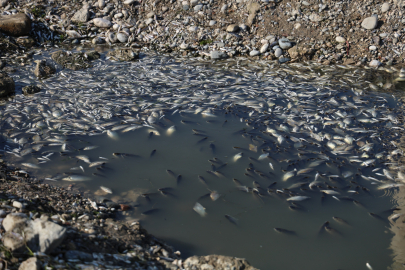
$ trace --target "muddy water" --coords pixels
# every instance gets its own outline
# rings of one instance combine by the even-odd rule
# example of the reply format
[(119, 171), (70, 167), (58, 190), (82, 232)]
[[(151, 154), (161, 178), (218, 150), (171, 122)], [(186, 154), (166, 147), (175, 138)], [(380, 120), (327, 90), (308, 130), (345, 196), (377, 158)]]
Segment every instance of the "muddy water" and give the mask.
[[(103, 197), (131, 205), (133, 209), (121, 218), (140, 219), (146, 229), (179, 249), (185, 257), (190, 255), (221, 254), (247, 258), (253, 265), (261, 269), (365, 269), (367, 261), (375, 269), (386, 269), (392, 262), (389, 246), (392, 237), (388, 217), (397, 203), (392, 197), (396, 189), (377, 189), (384, 184), (394, 183), (389, 177), (397, 178), (398, 168), (395, 164), (395, 142), (401, 137), (400, 104), (397, 97), (384, 93), (369, 93), (357, 88), (337, 87), (325, 78), (313, 79), (298, 73), (293, 81), (285, 70), (233, 65), (225, 62), (223, 66), (193, 66), (180, 61), (168, 64), (167, 59), (156, 57), (156, 61), (139, 64), (96, 62), (96, 68), (83, 72), (63, 71), (63, 75), (45, 82), (47, 92), (38, 94), (39, 100), (33, 101), (48, 104), (50, 113), (56, 109), (50, 106), (56, 100), (65, 100), (77, 106), (89, 103), (80, 101), (80, 94), (93, 103), (92, 109), (107, 105), (114, 116), (97, 121), (97, 125), (92, 126), (88, 119), (80, 123), (90, 126), (84, 130), (79, 126), (55, 127), (49, 132), (44, 128), (13, 136), (15, 129), (7, 129), (9, 143), (5, 153), (8, 159), (33, 175), (44, 178), (51, 183), (62, 185), (74, 184), (77, 188), (99, 199)], [(120, 110), (121, 106), (154, 107), (166, 103), (164, 97), (169, 97), (166, 109), (156, 109), (160, 114), (155, 122), (137, 116), (142, 110), (131, 112), (138, 118), (135, 122), (126, 118), (128, 111)], [(42, 149), (18, 158), (12, 152), (21, 154), (22, 150), (39, 143), (32, 140), (33, 133), (41, 135)], [(67, 118), (70, 122), (95, 112), (76, 109)], [(155, 74), (156, 68), (171, 76), (172, 81), (164, 80)], [(28, 137), (28, 143), (18, 146), (9, 140)], [(196, 201), (205, 209), (206, 214), (194, 212)], [(100, 186), (110, 188), (114, 194), (103, 194)], [(290, 200), (297, 196), (307, 196), (306, 200), (294, 202)], [(348, 224), (337, 223), (332, 217), (343, 218)], [(128, 126), (136, 126), (133, 131), (123, 132)], [(38, 116), (32, 114), (28, 119), (38, 121)], [(99, 160), (103, 165), (89, 166)], [(37, 164), (39, 170), (25, 164)], [(4, 117), (3, 121), (12, 123), (12, 119)], [(49, 127), (57, 120), (51, 117)], [(108, 135), (106, 130), (117, 129)], [(93, 146), (99, 147), (89, 150), (85, 149)], [(183, 102), (192, 99), (192, 104)]]

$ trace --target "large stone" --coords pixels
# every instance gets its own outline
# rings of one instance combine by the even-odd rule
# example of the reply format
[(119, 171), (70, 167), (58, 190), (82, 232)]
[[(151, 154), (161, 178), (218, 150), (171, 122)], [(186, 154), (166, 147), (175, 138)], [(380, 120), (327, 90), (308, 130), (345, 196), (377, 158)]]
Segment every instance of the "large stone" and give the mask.
[(79, 22), (84, 23), (88, 21), (90, 17), (90, 12), (87, 6), (79, 10), (75, 13), (71, 20), (72, 22), (81, 23)]
[(108, 20), (101, 18), (97, 18), (93, 19), (93, 21), (94, 25), (100, 28), (108, 28), (112, 26), (112, 22)]
[(26, 14), (22, 13), (17, 13), (19, 14), (11, 15), (6, 15), (0, 16), (0, 31), (12, 36), (28, 36), (31, 30), (31, 20)]
[(0, 0), (0, 7), (6, 7), (7, 3), (8, 5), (9, 0)]
[(239, 26), (235, 24), (231, 24), (230, 26), (229, 24), (226, 30), (228, 32), (235, 32), (239, 30)]
[(278, 42), (280, 47), (282, 48), (280, 49), (286, 50), (292, 47), (292, 45), (290, 41), (288, 40), (290, 39), (284, 38), (280, 38)]
[(23, 213), (12, 213), (7, 215), (2, 224), (6, 232), (9, 231), (13, 230), (14, 228), (18, 226), (21, 226), (26, 227), (27, 215)]
[(34, 73), (38, 78), (41, 78), (48, 77), (56, 72), (56, 69), (48, 63), (47, 62), (46, 60), (37, 60), (36, 63), (37, 63)]
[(315, 52), (315, 49), (309, 48), (311, 47), (299, 46), (298, 45), (289, 49), (288, 52), (291, 58), (296, 59), (294, 58), (299, 58), (303, 57), (307, 59), (311, 59)]
[(21, 264), (18, 270), (38, 270), (42, 269), (41, 262), (36, 257), (32, 257), (28, 259)]
[(223, 269), (244, 270), (258, 270), (250, 265), (249, 262), (244, 259), (238, 258), (219, 255), (209, 255), (207, 256), (193, 256), (188, 258), (184, 261), (183, 266), (185, 270), (206, 269)]
[(123, 48), (121, 49), (117, 49), (109, 52), (108, 55), (109, 56), (117, 59), (121, 61), (131, 61), (135, 60), (139, 58), (139, 53), (133, 49), (129, 48)]
[(256, 2), (249, 2), (246, 7), (249, 14), (255, 14), (259, 12), (260, 10), (260, 4)]
[(22, 90), (23, 94), (26, 95), (34, 94), (41, 91), (41, 90), (42, 89), (37, 86), (33, 85), (29, 85), (22, 88)]
[(377, 17), (373, 16), (369, 17), (368, 17), (364, 19), (361, 25), (364, 28), (368, 30), (371, 30), (376, 28), (377, 26)]
[(221, 51), (211, 51), (210, 54), (210, 58), (214, 60), (223, 59), (229, 58), (228, 57), (228, 56), (225, 52)]
[(256, 13), (250, 13), (248, 16), (246, 23), (246, 24), (250, 26), (255, 23), (256, 15)]
[[(4, 72), (0, 72), (0, 97), (6, 97), (15, 93), (15, 85), (14, 80), (5, 73)], [(4, 220), (3, 223), (4, 225)]]
[(92, 61), (100, 58), (100, 54), (98, 52), (94, 51), (84, 53), (82, 52), (75, 53), (62, 51), (59, 51), (52, 53), (51, 58), (60, 65), (66, 68), (68, 68), (74, 70), (78, 70), (87, 68), (91, 67), (90, 61)]
[(127, 42), (129, 37), (126, 33), (120, 32), (121, 33), (117, 33), (117, 37), (118, 41), (122, 42), (120, 43), (125, 43)]

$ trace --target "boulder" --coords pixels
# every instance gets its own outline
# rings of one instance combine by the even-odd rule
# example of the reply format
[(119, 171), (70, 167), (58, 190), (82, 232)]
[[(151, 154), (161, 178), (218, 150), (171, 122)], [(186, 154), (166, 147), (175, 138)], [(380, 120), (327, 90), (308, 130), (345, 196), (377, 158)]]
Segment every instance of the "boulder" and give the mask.
[(9, 214), (4, 220), (3, 222), (7, 220), (5, 228), (6, 232), (3, 238), (3, 242), (6, 247), (11, 249), (14, 253), (24, 253), (28, 251), (27, 246), (33, 252), (51, 253), (56, 247), (60, 245), (66, 235), (67, 230), (61, 226), (42, 217), (38, 219), (32, 220), (29, 219), (20, 214)]
[(64, 68), (68, 68), (74, 70), (78, 70), (87, 68), (91, 67), (90, 61), (91, 62), (92, 61), (100, 58), (100, 54), (96, 51), (92, 51), (84, 53), (83, 52), (75, 53), (70, 52), (66, 51), (58, 51), (53, 53), (52, 52), (51, 58), (60, 65), (64, 67)]
[(0, 97), (6, 97), (15, 93), (15, 85), (14, 80), (5, 73), (4, 72), (0, 72)]
[(139, 53), (135, 50), (131, 48), (123, 48), (121, 49), (117, 49), (109, 52), (108, 55), (109, 56), (117, 59), (121, 61), (131, 61), (135, 60), (139, 58)]
[(29, 85), (22, 88), (22, 90), (23, 94), (26, 95), (34, 94), (41, 91), (41, 89), (37, 86), (33, 85)]
[(34, 70), (34, 74), (39, 78), (41, 78), (48, 77), (56, 72), (56, 69), (48, 63), (47, 62), (46, 60), (37, 60), (36, 62), (37, 64)]
[(207, 256), (193, 256), (188, 258), (184, 261), (183, 266), (185, 270), (216, 269), (223, 269), (244, 270), (258, 270), (250, 265), (248, 261), (244, 259), (226, 256), (218, 255), (209, 255)]
[(22, 13), (17, 13), (19, 14), (11, 15), (0, 15), (0, 31), (12, 36), (28, 36), (31, 30), (31, 20), (26, 14)]
[(88, 6), (86, 6), (76, 12), (72, 18), (71, 21), (73, 22), (80, 23), (84, 23), (88, 21), (90, 17), (90, 12)]
[(18, 270), (38, 270), (42, 269), (41, 262), (36, 257), (32, 257), (21, 263), (21, 264)]

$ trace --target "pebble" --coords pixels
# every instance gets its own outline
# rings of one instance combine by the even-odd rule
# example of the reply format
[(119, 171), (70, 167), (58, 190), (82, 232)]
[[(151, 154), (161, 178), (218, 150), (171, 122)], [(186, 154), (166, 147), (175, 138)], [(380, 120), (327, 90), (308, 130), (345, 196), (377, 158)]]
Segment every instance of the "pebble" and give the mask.
[(269, 45), (270, 44), (266, 43), (263, 45), (262, 46), (260, 49), (260, 53), (262, 53), (262, 54), (266, 52), (268, 49)]
[(290, 43), (289, 39), (285, 38), (280, 38), (278, 42), (280, 47), (285, 50), (291, 48), (292, 46), (291, 41)]
[(120, 32), (120, 33), (117, 34), (117, 39), (122, 43), (126, 43), (128, 40), (128, 35), (125, 33)]
[(372, 17), (368, 17), (364, 19), (361, 25), (364, 28), (370, 30), (375, 29), (377, 26), (377, 18), (374, 16), (370, 16)]
[(214, 26), (217, 22), (214, 20), (210, 20), (209, 25), (210, 26)]
[(203, 7), (203, 5), (201, 4), (197, 4), (199, 5), (194, 6), (194, 11), (196, 12), (200, 11)]
[(315, 13), (312, 13), (309, 17), (310, 21), (314, 22), (318, 22), (322, 21), (322, 17), (319, 15)]
[(382, 63), (380, 61), (376, 60), (372, 60), (371, 62), (370, 60), (369, 66), (372, 67), (378, 67), (382, 65)]
[(274, 54), (278, 59), (282, 54), (283, 53), (282, 49), (278, 48), (276, 48)]
[(92, 44), (96, 44), (94, 45), (99, 44), (103, 44), (105, 40), (103, 38), (99, 37), (96, 37), (92, 39)]
[(279, 59), (279, 63), (285, 63), (291, 60), (289, 59), (291, 58), (282, 57), (280, 58)]
[(338, 43), (342, 43), (346, 42), (346, 39), (340, 36), (338, 36), (337, 35), (336, 40)]
[(228, 56), (225, 52), (221, 51), (211, 51), (210, 55), (211, 59), (215, 59), (215, 60), (219, 59), (223, 59), (228, 58)]
[(187, 50), (189, 47), (190, 46), (186, 43), (182, 43), (180, 46), (180, 49), (185, 50)]
[(152, 23), (153, 22), (153, 18), (149, 18), (145, 20), (145, 24), (148, 25)]
[(191, 26), (187, 29), (191, 32), (196, 32), (198, 29), (198, 27), (196, 26)]
[(253, 57), (254, 56), (256, 56), (260, 54), (260, 51), (256, 50), (253, 50), (248, 54)]
[(126, 5), (130, 5), (134, 3), (136, 1), (134, 0), (125, 0), (123, 3)]
[(390, 8), (390, 4), (386, 2), (387, 3), (383, 3), (381, 7), (381, 12), (383, 13), (387, 12)]
[(100, 28), (107, 28), (111, 27), (112, 24), (111, 21), (101, 18), (97, 18), (93, 19), (93, 21), (94, 25)]
[(23, 209), (23, 204), (22, 203), (18, 201), (14, 201), (12, 205), (13, 207), (21, 209), (22, 207)]
[(226, 30), (226, 31), (231, 33), (235, 32), (239, 30), (239, 26), (235, 24), (231, 24), (230, 26), (229, 24)]
[(369, 50), (372, 51), (377, 50), (377, 47), (373, 45), (371, 46), (369, 46)]

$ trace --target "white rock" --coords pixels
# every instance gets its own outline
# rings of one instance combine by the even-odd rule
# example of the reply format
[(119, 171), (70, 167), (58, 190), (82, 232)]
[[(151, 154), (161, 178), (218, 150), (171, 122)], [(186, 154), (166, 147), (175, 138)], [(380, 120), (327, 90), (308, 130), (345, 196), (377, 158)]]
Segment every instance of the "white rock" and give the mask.
[(145, 24), (148, 25), (152, 23), (153, 22), (153, 18), (148, 18), (150, 19), (145, 20)]
[(107, 28), (111, 27), (112, 24), (111, 21), (101, 18), (97, 18), (93, 19), (93, 21), (94, 25), (100, 28)]
[(369, 50), (372, 51), (376, 50), (378, 48), (376, 46), (372, 45), (373, 46), (369, 46)]
[(346, 42), (345, 38), (341, 37), (342, 36), (337, 36), (336, 39), (337, 42), (341, 43), (345, 43)]
[(299, 29), (301, 26), (301, 24), (299, 23), (295, 23), (294, 26), (295, 29)]
[(114, 31), (119, 30), (117, 29), (121, 26), (118, 24), (114, 24), (113, 26), (113, 30), (116, 30)]
[(384, 3), (382, 4), (381, 9), (382, 13), (383, 13), (387, 12), (390, 8), (390, 4), (386, 2), (387, 3)]
[(118, 13), (114, 15), (114, 18), (118, 19), (123, 17), (124, 16), (123, 13)]
[(117, 34), (117, 39), (122, 43), (126, 43), (128, 40), (128, 35), (125, 33), (121, 32)]
[(191, 26), (187, 29), (191, 32), (196, 32), (198, 29), (198, 27), (196, 26)]
[(65, 31), (67, 35), (71, 38), (79, 38), (83, 37), (76, 31), (74, 30), (67, 30)]
[(217, 22), (214, 20), (210, 20), (209, 25), (210, 26), (212, 26), (216, 24)]
[(370, 60), (369, 66), (372, 67), (379, 67), (382, 63), (380, 61), (376, 60), (372, 60), (371, 62)]
[(269, 46), (268, 42), (267, 44), (266, 42), (260, 49), (260, 53), (262, 53), (262, 54), (266, 52)]
[(281, 48), (277, 48), (274, 53), (274, 54), (278, 59), (281, 55), (282, 56), (283, 51), (282, 50)]
[(98, 0), (98, 5), (100, 9), (103, 9), (105, 6), (105, 0)]
[(181, 49), (185, 50), (189, 48), (189, 45), (185, 43), (183, 43), (180, 45), (180, 49)]
[(21, 209), (22, 207), (23, 209), (23, 204), (22, 203), (18, 201), (14, 201), (12, 205), (13, 205), (13, 207)]
[(256, 50), (253, 50), (248, 54), (253, 57), (254, 56), (256, 56), (260, 54), (260, 51)]
[(133, 4), (135, 1), (136, 0), (127, 0), (123, 2), (124, 4), (129, 5)]
[(193, 7), (197, 5), (198, 4), (198, 0), (191, 0), (190, 2), (190, 6)]
[(370, 16), (372, 17), (368, 17), (364, 19), (361, 25), (364, 28), (370, 30), (375, 29), (377, 26), (377, 18), (374, 16)]
[(322, 17), (319, 15), (315, 13), (312, 13), (309, 17), (310, 21), (314, 22), (318, 22), (322, 21)]

